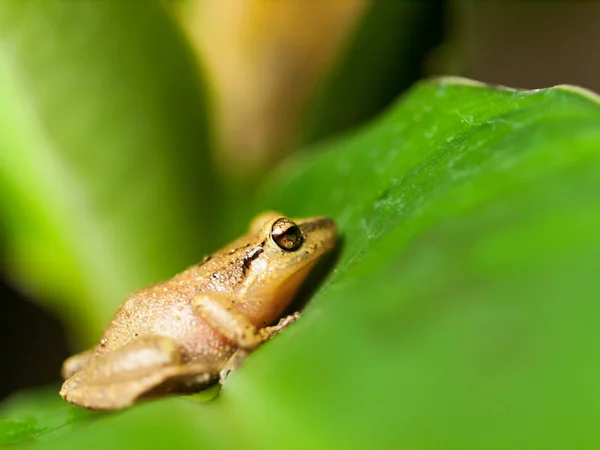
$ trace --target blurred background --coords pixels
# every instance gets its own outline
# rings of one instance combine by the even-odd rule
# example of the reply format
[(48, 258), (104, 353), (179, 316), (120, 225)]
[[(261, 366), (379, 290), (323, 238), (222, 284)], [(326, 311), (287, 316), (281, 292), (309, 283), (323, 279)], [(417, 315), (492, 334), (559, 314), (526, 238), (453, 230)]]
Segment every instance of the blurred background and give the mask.
[(376, 116), (418, 79), (438, 75), (460, 75), (491, 83), (531, 89), (569, 83), (600, 91), (598, 52), (600, 5), (594, 2), (514, 2), (329, 0), (322, 2), (299, 0), (188, 0), (157, 2), (50, 2), (42, 6), (7, 0), (0, 5), (0, 245), (2, 249), (0, 292), (0, 340), (1, 344), (0, 399), (20, 388), (59, 381), (60, 366), (65, 357), (94, 343), (126, 293), (170, 276), (243, 231), (254, 211), (253, 200), (263, 178), (294, 152), (312, 143), (352, 130)]

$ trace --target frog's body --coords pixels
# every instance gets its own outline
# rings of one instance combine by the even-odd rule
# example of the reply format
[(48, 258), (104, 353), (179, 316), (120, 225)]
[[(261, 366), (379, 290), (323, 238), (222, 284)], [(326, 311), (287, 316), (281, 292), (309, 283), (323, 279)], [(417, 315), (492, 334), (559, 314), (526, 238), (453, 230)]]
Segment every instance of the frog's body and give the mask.
[(298, 317), (298, 312), (284, 318), (276, 325), (269, 327), (286, 309), (299, 286), (318, 259), (335, 245), (336, 231), (332, 221), (325, 218), (302, 219), (294, 222), (276, 213), (268, 212), (254, 219), (248, 234), (169, 280), (132, 293), (119, 309), (94, 349), (68, 358), (63, 367), (63, 375), (67, 378), (60, 392), (64, 399), (79, 406), (94, 409), (119, 409), (130, 405), (140, 397), (169, 392), (184, 392), (198, 390), (224, 377), (244, 359), (246, 355), (267, 339), (273, 336)]
[[(200, 271), (192, 267), (172, 279), (146, 288), (131, 295), (120, 308), (95, 349), (95, 355), (108, 354), (139, 336), (155, 335), (168, 337), (174, 341), (184, 363), (201, 357), (207, 363), (221, 360), (233, 353), (233, 348), (225, 338), (212, 328), (196, 314), (192, 303), (195, 296), (206, 291), (203, 285), (194, 281), (194, 273)], [(203, 277), (198, 278), (204, 282)]]

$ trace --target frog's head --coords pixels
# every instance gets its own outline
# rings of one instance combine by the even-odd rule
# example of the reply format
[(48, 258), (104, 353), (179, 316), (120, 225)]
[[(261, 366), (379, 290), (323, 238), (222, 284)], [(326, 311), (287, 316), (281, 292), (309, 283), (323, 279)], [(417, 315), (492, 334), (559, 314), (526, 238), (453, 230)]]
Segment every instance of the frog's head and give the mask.
[(248, 266), (248, 273), (244, 285), (245, 294), (250, 298), (257, 299), (262, 305), (269, 304), (273, 306), (273, 318), (277, 317), (287, 306), (300, 286), (316, 263), (322, 256), (334, 248), (337, 238), (336, 226), (331, 219), (323, 217), (292, 219), (275, 212), (268, 212), (260, 215), (251, 223), (250, 232), (260, 244), (252, 254)]

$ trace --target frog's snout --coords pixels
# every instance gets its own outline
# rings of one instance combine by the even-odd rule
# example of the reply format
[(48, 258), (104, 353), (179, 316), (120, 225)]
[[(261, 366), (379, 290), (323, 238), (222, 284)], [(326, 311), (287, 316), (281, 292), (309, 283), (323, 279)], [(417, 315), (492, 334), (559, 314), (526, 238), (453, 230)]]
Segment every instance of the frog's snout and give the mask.
[(336, 225), (333, 220), (327, 217), (316, 217), (318, 218), (304, 219), (297, 220), (297, 222), (307, 241), (316, 248), (322, 250), (321, 254), (332, 250), (336, 244), (338, 234)]

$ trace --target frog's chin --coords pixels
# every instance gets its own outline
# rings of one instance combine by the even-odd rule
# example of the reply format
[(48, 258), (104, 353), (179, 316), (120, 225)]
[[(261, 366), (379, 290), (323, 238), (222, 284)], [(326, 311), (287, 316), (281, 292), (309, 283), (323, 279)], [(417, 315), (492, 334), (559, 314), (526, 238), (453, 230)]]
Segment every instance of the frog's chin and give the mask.
[(319, 259), (316, 258), (309, 262), (286, 277), (283, 277), (276, 288), (276, 297), (282, 302), (288, 304), (292, 299), (298, 290), (300, 286), (305, 280), (310, 272), (314, 267)]
[(268, 291), (263, 291), (255, 297), (260, 298), (261, 309), (260, 307), (260, 314), (254, 315), (259, 311), (246, 311), (253, 323), (265, 326), (271, 323), (281, 316), (289, 306), (300, 286), (316, 263), (318, 259), (309, 262), (300, 268), (287, 275), (282, 275), (276, 283), (270, 282)]

